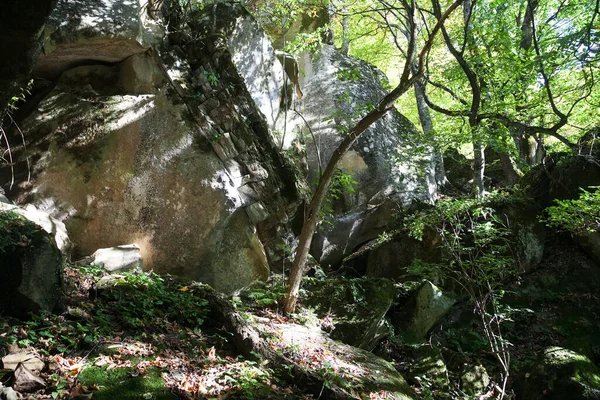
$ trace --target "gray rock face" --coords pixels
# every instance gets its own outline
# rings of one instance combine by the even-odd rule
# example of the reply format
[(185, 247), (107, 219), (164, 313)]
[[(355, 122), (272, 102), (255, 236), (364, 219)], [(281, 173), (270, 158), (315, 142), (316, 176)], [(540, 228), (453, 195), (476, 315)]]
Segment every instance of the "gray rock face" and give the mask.
[(586, 253), (587, 255), (597, 263), (600, 264), (600, 232), (584, 232), (574, 236), (574, 240)]
[(3, 234), (3, 245), (0, 249), (0, 281), (3, 285), (3, 289), (0, 293), (0, 309), (2, 313), (18, 317), (27, 317), (29, 313), (50, 312), (60, 307), (63, 299), (62, 284), (62, 256), (50, 235), (36, 224), (10, 211), (0, 211), (0, 222)]
[(34, 76), (50, 79), (55, 79), (63, 72), (74, 67), (101, 62), (106, 63), (121, 62), (132, 55), (144, 52), (148, 45), (156, 44), (162, 36), (163, 32), (151, 19), (147, 18), (146, 7), (142, 7), (140, 1), (122, 0), (100, 2), (89, 0), (60, 0), (51, 14), (44, 33), (44, 54), (39, 60), (34, 70)]
[(441, 290), (434, 285), (430, 281), (425, 281), (417, 291), (415, 297), (413, 314), (409, 325), (406, 330), (407, 337), (417, 341), (426, 339), (428, 331), (432, 328), (439, 319), (446, 314), (455, 302), (455, 300), (443, 294)]
[[(345, 134), (361, 117), (387, 93), (383, 86), (385, 79), (383, 74), (371, 65), (341, 54), (333, 46), (323, 45), (314, 61), (307, 55), (300, 60), (300, 69), (304, 71), (302, 90), (304, 94), (302, 104), (298, 109), (307, 122), (296, 120), (294, 126), (302, 131), (302, 135), (305, 139), (309, 166), (309, 182), (317, 178), (320, 164), (325, 166)], [(341, 162), (340, 169), (354, 178), (358, 183), (355, 193), (345, 195), (343, 211), (368, 203), (378, 195), (384, 194), (405, 205), (416, 199), (428, 201), (434, 197), (435, 190), (430, 183), (430, 156), (426, 148), (418, 148), (418, 132), (411, 122), (394, 109), (389, 112), (365, 132)], [(309, 125), (314, 135), (314, 142), (306, 126)], [(420, 150), (424, 156), (417, 155)]]

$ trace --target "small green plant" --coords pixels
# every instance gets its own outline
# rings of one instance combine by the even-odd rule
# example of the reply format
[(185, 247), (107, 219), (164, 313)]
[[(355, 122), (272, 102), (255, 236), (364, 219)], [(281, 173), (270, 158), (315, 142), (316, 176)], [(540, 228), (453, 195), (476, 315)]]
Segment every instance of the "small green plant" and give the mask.
[(211, 143), (216, 144), (224, 137), (224, 134), (219, 132), (214, 132), (210, 137), (210, 139)]
[(206, 79), (207, 79), (211, 86), (217, 86), (219, 82), (220, 78), (219, 74), (214, 72), (204, 71), (204, 75)]
[(343, 81), (347, 81), (354, 82), (359, 81), (362, 77), (362, 75), (360, 71), (356, 68), (351, 68), (353, 69), (342, 69), (338, 70), (335, 74), (338, 79)]
[(578, 199), (570, 200), (555, 200), (556, 205), (546, 208), (547, 217), (545, 221), (548, 226), (565, 230), (573, 233), (594, 232), (600, 231), (600, 186), (589, 187), (595, 191), (588, 191), (584, 189), (580, 189), (581, 193)]

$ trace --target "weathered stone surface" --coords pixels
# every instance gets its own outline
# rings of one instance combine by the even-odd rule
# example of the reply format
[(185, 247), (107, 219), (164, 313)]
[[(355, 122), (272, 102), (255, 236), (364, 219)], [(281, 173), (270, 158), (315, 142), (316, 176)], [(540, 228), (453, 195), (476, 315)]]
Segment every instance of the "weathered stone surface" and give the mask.
[[(510, 246), (509, 256), (515, 260), (515, 272), (520, 274), (530, 272), (539, 266), (543, 255), (545, 243), (545, 229), (538, 217), (540, 212), (538, 208), (532, 201), (523, 199), (511, 199), (506, 202), (502, 201), (489, 204), (499, 218), (506, 222), (509, 232), (508, 239)], [(411, 237), (405, 232), (398, 233), (388, 242), (372, 250), (368, 255), (367, 270), (367, 275), (377, 277), (384, 277), (396, 280), (403, 281), (411, 278), (407, 273), (407, 268), (417, 259), (430, 263), (444, 262), (441, 246), (441, 239), (434, 227), (427, 227), (423, 234), (423, 239), (419, 241)]]
[(416, 292), (414, 302), (414, 308), (412, 312), (412, 317), (408, 326), (405, 332), (406, 337), (412, 340), (421, 341), (425, 340), (429, 331), (440, 318), (444, 316), (456, 301), (454, 299), (447, 296), (438, 288), (429, 281), (425, 281)]
[[(235, 22), (230, 27), (227, 37), (228, 48), (231, 53), (232, 61), (241, 75), (250, 94), (255, 103), (266, 119), (271, 128), (276, 128), (278, 120), (282, 124), (284, 118), (282, 106), (282, 91), (286, 77), (285, 71), (277, 58), (271, 43), (257, 21), (252, 18), (248, 13), (241, 10), (239, 6), (232, 4), (218, 4), (217, 15), (228, 15), (222, 20)], [(290, 98), (294, 95), (292, 90), (289, 94)], [(238, 17), (233, 20), (232, 16)]]
[(406, 346), (413, 361), (410, 363), (408, 375), (415, 381), (420, 382), (425, 378), (429, 383), (434, 385), (435, 388), (439, 388), (447, 390), (450, 386), (448, 375), (448, 371), (440, 349), (427, 344), (417, 346)]
[[(220, 35), (213, 35), (214, 41), (194, 41), (182, 44), (165, 56), (173, 63), (164, 67), (153, 53), (136, 54), (115, 65), (84, 65), (65, 71), (54, 89), (23, 124), (35, 162), (31, 184), (23, 184), (9, 195), (20, 203), (31, 202), (65, 223), (76, 245), (74, 257), (90, 254), (100, 247), (110, 247), (125, 243), (138, 243), (146, 268), (182, 275), (209, 283), (219, 290), (232, 290), (249, 285), (253, 279), (268, 277), (268, 267), (262, 242), (276, 247), (278, 234), (288, 228), (271, 229), (294, 212), (298, 198), (294, 175), (269, 133), (268, 126), (248, 91), (240, 81), (240, 75)], [(113, 40), (115, 35), (93, 29), (86, 40)], [(238, 17), (234, 14), (221, 21), (234, 27)], [(247, 208), (256, 203), (263, 205), (262, 213), (245, 213), (246, 209), (256, 211), (261, 207)], [(176, 70), (180, 74), (170, 81), (163, 72)], [(257, 229), (255, 223), (266, 226), (270, 229)], [(228, 143), (219, 148), (222, 139)]]
[(44, 368), (45, 364), (42, 360), (33, 353), (29, 352), (18, 352), (16, 353), (12, 353), (2, 357), (2, 365), (4, 369), (15, 370), (20, 363), (30, 370), (36, 370), (40, 371)]
[(531, 370), (523, 373), (515, 380), (514, 389), (518, 397), (534, 400), (549, 399), (555, 400), (564, 399), (597, 399), (600, 395), (600, 371), (589, 358), (576, 352), (565, 348), (553, 346), (545, 349)]
[[(434, 165), (428, 148), (419, 145), (418, 132), (414, 125), (396, 110), (391, 110), (364, 133), (340, 162), (339, 167), (343, 173), (351, 176), (357, 183), (351, 187), (338, 187), (338, 198), (329, 200), (326, 206), (332, 212), (331, 223), (316, 235), (312, 253), (322, 265), (335, 265), (362, 245), (382, 233), (390, 219), (390, 204), (402, 207), (411, 205), (413, 201), (429, 201), (435, 197)], [(382, 73), (370, 65), (339, 53), (333, 46), (324, 45), (314, 58), (308, 55), (301, 58), (299, 67), (304, 73), (301, 86), (303, 96), (300, 110), (302, 118), (294, 114), (288, 124), (288, 130), (295, 132), (295, 137), (306, 146), (309, 182), (317, 182), (319, 172), (328, 162), (347, 131), (365, 114), (367, 109), (378, 102), (387, 93), (382, 84), (384, 78)]]
[(397, 211), (397, 205), (392, 201), (388, 201), (366, 210), (360, 209), (355, 209), (344, 214), (336, 216), (331, 225), (324, 224), (314, 235), (311, 248), (311, 252), (321, 265), (326, 266), (338, 266), (346, 256), (352, 253), (362, 244), (377, 238), (387, 227), (395, 211)]
[(62, 287), (62, 255), (47, 232), (32, 222), (18, 216), (10, 211), (0, 211), (0, 221), (5, 243), (0, 251), (0, 281), (3, 285), (3, 289), (0, 293), (0, 310), (5, 314), (18, 317), (27, 317), (30, 312), (36, 313), (52, 311), (60, 307), (63, 298)]
[[(309, 169), (309, 182), (315, 181), (318, 176), (319, 164), (326, 165), (335, 149), (343, 139), (344, 129), (348, 129), (360, 119), (356, 114), (365, 115), (357, 111), (378, 103), (387, 93), (383, 86), (384, 74), (369, 64), (341, 54), (332, 46), (324, 45), (313, 60), (309, 54), (300, 59), (300, 69), (304, 71), (302, 119), (296, 117), (288, 127), (301, 130), (305, 138)], [(426, 147), (419, 148), (418, 131), (411, 122), (394, 109), (370, 127), (357, 141), (341, 163), (341, 169), (352, 176), (358, 183), (355, 192), (343, 194), (343, 206), (334, 211), (347, 211), (359, 205), (373, 204), (372, 200), (382, 193), (406, 206), (414, 200), (430, 201), (436, 193), (431, 183), (431, 158)], [(306, 127), (308, 123), (317, 143), (313, 142)], [(417, 155), (422, 151), (423, 156)]]
[(3, 400), (19, 400), (19, 395), (14, 390), (12, 387), (4, 387), (0, 382), (0, 399)]
[[(90, 93), (85, 96), (90, 101), (80, 102), (78, 93), (60, 86), (40, 105), (39, 110), (22, 125), (33, 137), (49, 131), (56, 139), (33, 168), (39, 172), (34, 178), (35, 194), (30, 200), (53, 215), (63, 219), (76, 245), (76, 255), (90, 254), (99, 247), (110, 247), (124, 243), (138, 243), (148, 268), (186, 275), (220, 287), (200, 265), (210, 265), (214, 260), (224, 234), (234, 237), (241, 234), (239, 243), (227, 249), (227, 254), (234, 257), (239, 251), (246, 255), (247, 232), (233, 232), (227, 225), (227, 218), (242, 202), (234, 183), (216, 155), (194, 135), (193, 129), (182, 120), (183, 108), (173, 105), (163, 94), (151, 95), (98, 96)], [(244, 286), (250, 282), (233, 280), (246, 274), (228, 274), (227, 284)], [(260, 263), (250, 275), (265, 278), (264, 264)], [(234, 262), (227, 268), (236, 268)]]
[(395, 298), (396, 291), (392, 282), (385, 279), (341, 279), (318, 281), (306, 286), (309, 295), (301, 301), (307, 306), (315, 309), (319, 317), (325, 319), (326, 323), (323, 328), (331, 331), (330, 336), (345, 343), (371, 351), (388, 332), (384, 325), (384, 318)]
[(369, 253), (367, 263), (367, 275), (374, 277), (382, 277), (399, 281), (411, 280), (411, 278), (408, 274), (408, 267), (417, 259), (431, 263), (439, 262), (441, 257), (439, 237), (432, 229), (427, 229), (424, 233), (422, 241), (410, 237), (408, 233), (403, 232), (394, 237), (392, 240), (374, 249)]
[[(387, 361), (367, 351), (331, 339), (323, 332), (317, 329), (311, 329), (305, 326), (290, 323), (278, 324), (269, 323), (269, 324), (256, 324), (258, 329), (278, 339), (277, 345), (283, 348), (291, 348), (303, 356), (320, 362), (324, 361), (334, 369), (338, 375), (346, 378), (332, 383), (351, 393), (347, 399), (370, 398), (370, 394), (392, 400), (408, 400), (417, 398), (400, 373)], [(328, 349), (323, 355), (323, 349)]]
[(511, 243), (518, 273), (525, 273), (530, 272), (538, 266), (542, 260), (545, 243), (545, 229), (543, 223), (539, 221), (539, 217), (540, 212), (537, 206), (533, 202), (524, 200), (494, 207), (496, 214), (506, 218), (510, 231), (510, 235), (509, 239)]
[(34, 76), (49, 79), (56, 79), (62, 72), (78, 66), (101, 63), (118, 63), (133, 55), (145, 52), (148, 46), (156, 44), (163, 36), (162, 29), (153, 21), (147, 18), (146, 7), (142, 7), (142, 2), (130, 0), (119, 0), (101, 3), (91, 0), (60, 0), (51, 14), (44, 33), (44, 54), (39, 60), (34, 71)]
[(57, 219), (52, 217), (48, 213), (38, 210), (34, 205), (28, 205), (27, 207), (23, 208), (7, 203), (0, 202), (0, 211), (11, 211), (21, 215), (36, 224), (40, 226), (49, 234), (53, 237), (56, 244), (59, 249), (64, 255), (69, 256), (70, 252), (72, 248), (72, 244), (70, 240), (64, 223)]
[(129, 245), (121, 245), (110, 248), (100, 249), (96, 250), (90, 257), (89, 265), (95, 265), (100, 266), (111, 272), (116, 271), (142, 270), (143, 266), (143, 261), (140, 252), (140, 247), (136, 244), (131, 244)]

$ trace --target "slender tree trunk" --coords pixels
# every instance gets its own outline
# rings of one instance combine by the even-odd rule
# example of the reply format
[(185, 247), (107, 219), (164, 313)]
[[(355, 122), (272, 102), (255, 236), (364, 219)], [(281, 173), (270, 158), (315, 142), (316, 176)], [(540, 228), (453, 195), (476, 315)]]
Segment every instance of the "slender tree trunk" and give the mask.
[[(522, 36), (521, 37), (520, 49), (524, 52), (527, 52), (531, 50), (533, 43), (533, 18), (535, 14), (535, 11), (538, 6), (539, 0), (532, 0), (527, 2), (527, 7), (520, 27)], [(520, 162), (526, 165), (532, 165), (537, 157), (532, 156), (532, 148), (529, 138), (522, 129), (516, 128), (512, 128), (511, 133), (516, 146)], [(526, 104), (527, 100), (526, 93), (516, 93), (519, 98), (519, 103)], [(525, 76), (521, 76), (521, 81), (525, 80)]]
[[(319, 213), (324, 200), (339, 162), (355, 142), (366, 129), (386, 114), (392, 108), (395, 101), (413, 86), (423, 73), (424, 59), (432, 45), (435, 37), (450, 14), (461, 4), (463, 0), (456, 0), (438, 19), (419, 55), (418, 60), (419, 66), (416, 74), (412, 73), (412, 59), (407, 60), (398, 86), (382, 99), (375, 108), (356, 124), (334, 152), (324, 171), (308, 208), (305, 221), (299, 238), (299, 242), (290, 274), (284, 309), (285, 314), (294, 312), (296, 306), (298, 293), (313, 235), (320, 218)], [(414, 15), (415, 11), (414, 3), (412, 3), (412, 10), (405, 10), (411, 12), (413, 17), (410, 22), (411, 29), (415, 29)], [(413, 35), (413, 40), (410, 41), (408, 55), (413, 52), (416, 41)]]
[[(481, 88), (476, 78), (471, 84), (474, 96), (471, 107), (471, 114), (469, 117), (469, 122), (472, 138), (474, 165), (474, 172), (473, 181), (477, 197), (481, 198), (485, 195), (484, 176), (486, 163), (485, 162), (485, 156), (484, 152), (485, 146), (478, 132), (479, 126), (479, 121), (477, 117), (481, 100)], [(473, 28), (471, 16), (473, 4), (471, 0), (465, 0), (463, 3), (463, 15), (465, 27), (465, 32), (466, 40), (472, 43), (473, 40), (472, 33)]]
[[(417, 80), (414, 85), (414, 90), (419, 118), (423, 132), (428, 136), (433, 130), (433, 124), (429, 108), (425, 101), (425, 89), (423, 80)], [(436, 190), (437, 193), (449, 183), (446, 174), (443, 160), (443, 156), (439, 148), (432, 148), (433, 152), (431, 156), (431, 167)]]
[(476, 130), (478, 126), (472, 126), (471, 128), (473, 140), (474, 170), (474, 174), (473, 181), (477, 197), (480, 198), (484, 197), (485, 193), (484, 179), (485, 167), (485, 163), (484, 146), (480, 138), (477, 138)]
[(343, 11), (342, 26), (342, 42), (340, 52), (345, 55), (348, 55), (350, 43), (349, 42), (349, 18), (347, 14), (347, 7), (344, 7)]

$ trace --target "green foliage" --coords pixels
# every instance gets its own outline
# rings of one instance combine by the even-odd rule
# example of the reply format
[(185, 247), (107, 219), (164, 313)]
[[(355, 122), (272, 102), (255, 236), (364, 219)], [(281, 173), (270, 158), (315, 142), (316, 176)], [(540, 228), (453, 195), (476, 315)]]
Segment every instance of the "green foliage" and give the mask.
[(354, 82), (359, 81), (362, 77), (361, 71), (356, 68), (351, 68), (353, 69), (341, 69), (337, 71), (336, 71), (335, 75), (337, 79), (344, 81)]
[(204, 71), (204, 75), (206, 79), (207, 79), (211, 86), (217, 86), (219, 82), (220, 78), (220, 76), (218, 73), (210, 71)]
[(12, 97), (7, 106), (8, 111), (11, 112), (15, 111), (18, 109), (17, 104), (20, 102), (24, 102), (27, 96), (31, 94), (31, 90), (33, 86), (33, 80), (30, 80), (25, 87), (21, 87), (19, 92), (20, 93)]
[(406, 220), (411, 237), (422, 240), (425, 227), (433, 227), (440, 236), (443, 254), (447, 257), (447, 262), (432, 265), (416, 261), (408, 272), (432, 279), (447, 278), (458, 279), (461, 284), (490, 285), (494, 287), (499, 284), (502, 279), (514, 272), (513, 260), (510, 253), (508, 221), (496, 213), (495, 209), (490, 206), (490, 202), (500, 197), (500, 193), (494, 193), (484, 201), (478, 199), (468, 198), (440, 201), (433, 207), (417, 212)]
[(286, 293), (285, 286), (281, 280), (275, 278), (267, 282), (257, 282), (256, 285), (248, 289), (242, 293), (242, 296), (247, 299), (252, 307), (261, 308), (274, 306), (280, 303), (283, 299)]
[(334, 174), (327, 196), (320, 210), (320, 214), (322, 223), (321, 227), (322, 229), (328, 226), (332, 226), (335, 221), (336, 210), (336, 206), (338, 202), (342, 201), (345, 194), (351, 194), (355, 192), (355, 188), (358, 182), (354, 180), (353, 176), (338, 169)]
[(144, 398), (158, 399), (160, 400), (175, 399), (176, 397), (167, 391), (164, 386), (164, 381), (161, 376), (161, 370), (157, 368), (153, 367), (147, 369), (146, 374), (142, 375), (136, 372), (135, 368), (109, 368), (92, 366), (83, 370), (79, 376), (80, 381), (86, 386), (96, 385), (101, 389), (93, 394), (93, 398), (99, 400), (111, 400), (117, 398), (125, 399)]
[(293, 41), (287, 43), (284, 49), (287, 52), (296, 55), (306, 52), (315, 56), (322, 44), (322, 38), (325, 31), (329, 28), (325, 27), (318, 27), (315, 32), (307, 33), (301, 33), (297, 34)]
[[(116, 314), (129, 328), (143, 328), (148, 325), (162, 326), (161, 321), (175, 322), (183, 326), (197, 329), (203, 324), (209, 312), (207, 301), (192, 294), (186, 286), (175, 289), (176, 281), (171, 281), (169, 277), (165, 278), (151, 272), (145, 273), (124, 273), (121, 277), (112, 283), (116, 286), (106, 294), (106, 299), (113, 302), (111, 312)], [(166, 280), (170, 280), (167, 285)]]
[(546, 208), (547, 217), (545, 221), (548, 226), (569, 231), (573, 233), (592, 232), (598, 232), (600, 229), (600, 192), (599, 187), (590, 187), (595, 190), (591, 192), (581, 188), (581, 193), (579, 199), (569, 200), (555, 200), (556, 205)]

